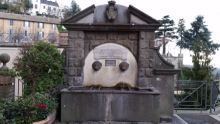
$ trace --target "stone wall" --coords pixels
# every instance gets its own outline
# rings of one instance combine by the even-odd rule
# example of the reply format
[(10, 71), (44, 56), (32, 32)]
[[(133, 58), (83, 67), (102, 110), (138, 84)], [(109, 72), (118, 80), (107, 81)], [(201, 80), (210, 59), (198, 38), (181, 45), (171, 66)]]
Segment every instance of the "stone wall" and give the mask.
[(83, 81), (83, 74), (82, 70), (83, 70), (84, 61), (89, 52), (97, 46), (106, 43), (116, 43), (124, 46), (130, 50), (131, 52), (135, 57), (139, 66), (138, 71), (139, 69), (138, 86), (141, 87), (147, 87), (153, 75), (153, 70), (155, 63), (154, 56), (154, 33), (152, 32), (93, 32), (73, 31), (69, 31), (69, 47), (67, 51), (67, 64), (66, 64), (68, 67), (67, 71), (68, 79), (68, 84), (72, 86), (81, 86)]

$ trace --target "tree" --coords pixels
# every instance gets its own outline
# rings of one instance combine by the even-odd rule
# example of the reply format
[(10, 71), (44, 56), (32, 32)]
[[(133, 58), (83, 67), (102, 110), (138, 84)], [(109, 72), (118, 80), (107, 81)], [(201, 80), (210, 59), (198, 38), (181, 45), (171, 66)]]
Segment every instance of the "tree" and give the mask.
[(65, 19), (81, 11), (81, 9), (77, 3), (73, 0), (72, 0), (71, 5), (70, 7), (65, 6), (64, 11), (64, 19)]
[(179, 36), (175, 35), (175, 31), (174, 33), (175, 27), (172, 27), (175, 25), (173, 20), (170, 19), (169, 15), (164, 16), (161, 20), (157, 20), (163, 25), (157, 30), (156, 30), (155, 34), (156, 36), (156, 40), (157, 40), (163, 43), (160, 44), (163, 46), (163, 54), (166, 54), (166, 44), (170, 42), (171, 41), (173, 40), (171, 39), (177, 39), (178, 37)]
[(193, 69), (185, 67), (182, 69), (183, 73), (188, 79), (193, 80), (210, 80), (212, 77), (212, 72), (214, 69), (215, 68), (211, 65), (210, 64), (212, 60), (212, 58), (210, 56), (212, 53), (211, 49), (209, 49), (207, 44), (204, 44), (200, 38), (201, 37), (198, 37), (195, 42), (193, 47), (194, 51), (194, 54), (192, 55)]
[(200, 16), (197, 16), (195, 21), (191, 23), (191, 29), (184, 31), (184, 32), (182, 36), (182, 40), (181, 40), (177, 42), (177, 46), (181, 46), (179, 47), (182, 48), (187, 49), (194, 52), (195, 51), (194, 46), (194, 45), (197, 41), (198, 38), (200, 38), (201, 42), (207, 46), (207, 49), (211, 51), (211, 53), (215, 54), (215, 52), (220, 46), (220, 44), (214, 43), (213, 42), (211, 39), (211, 33), (208, 29), (206, 24), (205, 26), (205, 22), (203, 21), (204, 17), (199, 15)]
[[(180, 38), (179, 42), (181, 43), (185, 41), (183, 41), (183, 36), (185, 29), (185, 20), (184, 19), (180, 19), (178, 25), (177, 33), (178, 33)], [(180, 46), (180, 53), (181, 55), (181, 51), (183, 48), (184, 47)]]
[(33, 8), (32, 0), (24, 0), (23, 2), (25, 6), (24, 7), (25, 12), (30, 9)]
[(62, 71), (63, 58), (60, 52), (55, 46), (45, 42), (40, 42), (31, 47), (29, 46), (25, 46), (19, 51), (19, 55), (15, 58), (14, 68), (16, 72), (16, 75), (21, 77), (25, 84), (25, 89), (31, 87), (31, 95), (33, 96), (32, 103), (35, 104), (35, 92), (49, 91), (57, 84), (62, 82), (63, 80), (63, 69)]

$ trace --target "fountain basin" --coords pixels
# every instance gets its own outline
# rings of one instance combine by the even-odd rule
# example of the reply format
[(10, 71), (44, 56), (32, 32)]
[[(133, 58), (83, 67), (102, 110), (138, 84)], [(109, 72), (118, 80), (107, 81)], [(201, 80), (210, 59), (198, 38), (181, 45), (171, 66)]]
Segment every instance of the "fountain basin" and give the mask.
[(65, 89), (61, 90), (61, 122), (76, 122), (80, 123), (87, 122), (117, 122), (149, 122), (158, 123), (160, 114), (159, 113), (159, 104), (160, 92), (156, 90), (151, 91), (147, 90), (139, 90), (135, 88), (131, 88), (130, 90), (113, 88), (103, 88), (91, 90), (91, 87), (83, 87), (81, 88)]

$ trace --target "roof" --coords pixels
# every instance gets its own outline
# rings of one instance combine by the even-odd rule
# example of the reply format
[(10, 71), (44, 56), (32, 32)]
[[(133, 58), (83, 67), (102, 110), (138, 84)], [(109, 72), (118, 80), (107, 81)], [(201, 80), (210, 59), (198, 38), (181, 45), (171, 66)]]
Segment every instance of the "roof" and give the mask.
[(0, 12), (0, 19), (8, 19), (19, 20), (24, 21), (39, 22), (45, 23), (56, 24), (60, 24), (60, 20), (56, 18), (52, 18), (39, 16), (34, 16), (19, 14), (10, 13), (6, 13)]
[(45, 0), (41, 0), (41, 3), (53, 6), (55, 6), (59, 7), (58, 3), (56, 2)]

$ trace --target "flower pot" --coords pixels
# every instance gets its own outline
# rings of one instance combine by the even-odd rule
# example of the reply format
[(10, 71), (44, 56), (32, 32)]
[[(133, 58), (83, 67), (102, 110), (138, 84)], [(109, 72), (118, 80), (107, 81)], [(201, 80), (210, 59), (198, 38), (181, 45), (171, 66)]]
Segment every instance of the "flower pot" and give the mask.
[(33, 122), (33, 124), (52, 124), (53, 122), (56, 118), (56, 110), (54, 113), (50, 115), (44, 120), (36, 122)]

